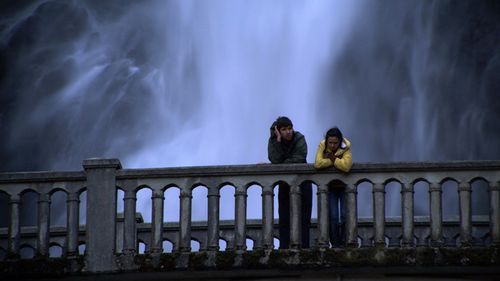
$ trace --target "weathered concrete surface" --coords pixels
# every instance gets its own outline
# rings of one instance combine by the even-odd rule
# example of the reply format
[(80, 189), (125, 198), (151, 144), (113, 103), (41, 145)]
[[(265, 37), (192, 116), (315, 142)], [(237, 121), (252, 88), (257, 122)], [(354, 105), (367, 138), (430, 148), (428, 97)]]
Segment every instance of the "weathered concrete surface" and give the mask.
[[(253, 271), (255, 278), (276, 278), (291, 277), (303, 280), (314, 280), (303, 272), (315, 272), (318, 279), (337, 274), (352, 278), (356, 276), (370, 279), (375, 277), (368, 273), (375, 273), (381, 276), (401, 276), (412, 277), (426, 275), (437, 277), (456, 276), (463, 277), (467, 275), (488, 279), (494, 276), (500, 276), (500, 249), (491, 247), (465, 248), (411, 248), (407, 249), (395, 248), (364, 248), (328, 249), (324, 251), (314, 250), (307, 250), (295, 251), (291, 250), (257, 251), (247, 252), (240, 255), (235, 252), (217, 252), (215, 259), (215, 266), (207, 266), (208, 252), (190, 253), (188, 259), (188, 267), (184, 269), (178, 269), (176, 261), (184, 253), (162, 254), (157, 265), (149, 255), (140, 255), (136, 257), (135, 262), (138, 267), (137, 271), (107, 276), (116, 277), (122, 280), (128, 276), (133, 276), (146, 280), (155, 280), (159, 276), (166, 279), (182, 276), (186, 279), (197, 279), (203, 272), (207, 278), (233, 279), (237, 277), (234, 273), (243, 270)], [(40, 259), (0, 262), (0, 274), (2, 280), (17, 278), (65, 277), (74, 280), (90, 275), (82, 272), (84, 260), (79, 258), (72, 265), (69, 260), (57, 259)], [(67, 274), (70, 266), (77, 269), (76, 273)], [(238, 257), (243, 262), (235, 267), (235, 261)], [(155, 276), (152, 272), (161, 274)]]

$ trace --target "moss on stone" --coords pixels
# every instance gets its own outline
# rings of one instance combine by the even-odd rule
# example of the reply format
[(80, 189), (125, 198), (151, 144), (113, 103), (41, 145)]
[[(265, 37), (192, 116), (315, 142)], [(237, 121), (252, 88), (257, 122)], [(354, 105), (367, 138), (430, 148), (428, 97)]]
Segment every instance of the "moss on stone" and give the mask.
[(205, 264), (207, 260), (208, 256), (206, 252), (194, 252), (190, 254), (189, 259), (189, 269), (205, 269), (207, 268)]
[(170, 271), (175, 270), (176, 264), (176, 260), (179, 254), (177, 253), (163, 253), (160, 257), (160, 266), (159, 264), (160, 271)]
[(217, 252), (216, 257), (216, 267), (219, 269), (227, 269), (232, 268), (233, 265), (235, 260), (236, 254), (235, 252), (231, 251), (225, 251), (221, 252)]

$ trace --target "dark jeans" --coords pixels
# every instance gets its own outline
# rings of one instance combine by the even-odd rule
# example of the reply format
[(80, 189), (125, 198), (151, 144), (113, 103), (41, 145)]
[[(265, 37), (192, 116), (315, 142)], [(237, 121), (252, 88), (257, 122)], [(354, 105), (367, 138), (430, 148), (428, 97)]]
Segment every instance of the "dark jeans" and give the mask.
[(334, 186), (330, 186), (328, 195), (329, 201), (330, 230), (329, 234), (332, 247), (342, 247), (345, 243), (345, 215), (346, 211), (344, 201), (345, 203), (345, 187), (336, 185)]
[[(285, 183), (279, 184), (278, 199), (279, 207), (278, 205), (279, 217), (280, 249), (288, 249), (290, 245), (290, 186)], [(301, 218), (302, 236), (301, 238), (302, 248), (310, 248), (310, 228), (311, 220), (312, 198), (312, 183), (304, 183), (300, 185), (301, 195)]]

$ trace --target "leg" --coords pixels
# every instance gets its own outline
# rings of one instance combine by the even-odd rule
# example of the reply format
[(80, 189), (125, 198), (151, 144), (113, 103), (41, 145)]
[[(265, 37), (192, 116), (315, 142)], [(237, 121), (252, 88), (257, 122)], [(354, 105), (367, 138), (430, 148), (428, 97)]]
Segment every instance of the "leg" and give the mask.
[(338, 247), (340, 243), (339, 238), (339, 209), (338, 211), (339, 203), (339, 196), (338, 191), (334, 188), (330, 188), (328, 193), (329, 203), (330, 226), (330, 241), (332, 245), (332, 247)]
[(301, 185), (301, 204), (302, 208), (301, 213), (301, 219), (302, 235), (301, 240), (302, 244), (302, 248), (310, 248), (310, 226), (311, 222), (312, 200), (312, 183), (305, 183)]
[(345, 245), (346, 237), (346, 233), (345, 224), (346, 220), (345, 218), (346, 214), (345, 197), (346, 194), (343, 189), (342, 191), (339, 192), (340, 214), (339, 220), (340, 224), (340, 243), (342, 246)]
[(284, 183), (280, 183), (278, 189), (278, 203), (279, 221), (280, 249), (288, 249), (290, 240), (290, 216), (289, 197), (290, 189), (289, 185)]

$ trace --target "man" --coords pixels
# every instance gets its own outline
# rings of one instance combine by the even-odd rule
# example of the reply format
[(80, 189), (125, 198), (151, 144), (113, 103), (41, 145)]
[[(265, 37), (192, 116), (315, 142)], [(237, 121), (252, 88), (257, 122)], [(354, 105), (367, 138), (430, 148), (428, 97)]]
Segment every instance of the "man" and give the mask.
[[(278, 118), (271, 127), (271, 135), (268, 142), (268, 157), (272, 164), (293, 163), (306, 163), (307, 151), (307, 146), (305, 138), (300, 132), (293, 130), (293, 125), (290, 119), (284, 116)], [(288, 249), (290, 244), (290, 207), (289, 200), (290, 186), (284, 182), (279, 185), (278, 197), (279, 207), (279, 221), (280, 249)], [(312, 187), (311, 183), (304, 183), (300, 185), (301, 193), (301, 216), (302, 235), (301, 240), (303, 248), (309, 248), (309, 233), (311, 216), (312, 200)]]

